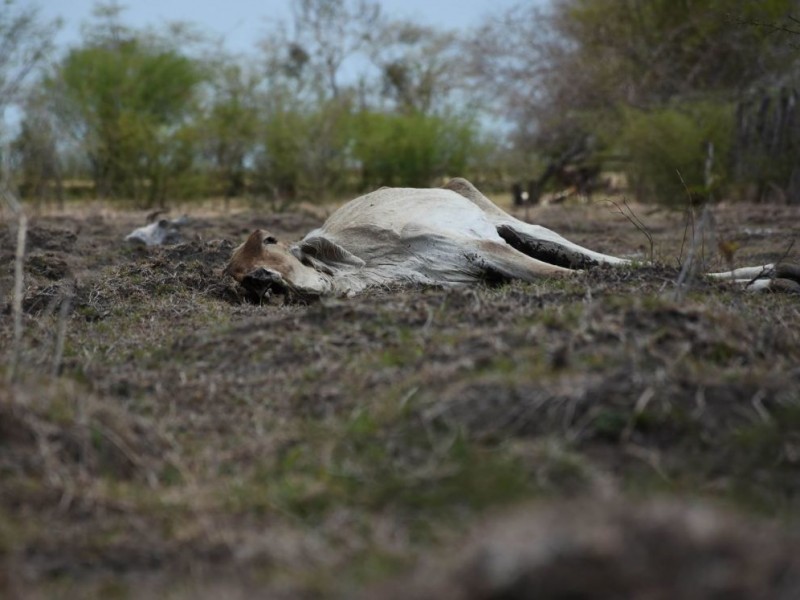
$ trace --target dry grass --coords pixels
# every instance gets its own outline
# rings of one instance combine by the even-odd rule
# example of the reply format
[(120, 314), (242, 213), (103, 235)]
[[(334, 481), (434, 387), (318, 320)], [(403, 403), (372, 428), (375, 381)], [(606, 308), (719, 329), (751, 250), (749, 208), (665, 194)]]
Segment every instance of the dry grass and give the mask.
[[(28, 237), (20, 381), (0, 392), (0, 587), (24, 597), (252, 596), (253, 590), (271, 597), (343, 596), (412, 565), (419, 554), (454, 542), (488, 513), (521, 503), (616, 495), (632, 503), (654, 496), (702, 498), (794, 527), (800, 480), (800, 305), (795, 295), (747, 295), (724, 285), (694, 279), (681, 302), (673, 296), (684, 224), (680, 215), (633, 206), (653, 236), (658, 265), (625, 270), (600, 269), (569, 280), (466, 290), (387, 291), (349, 300), (333, 299), (307, 306), (250, 306), (220, 273), (232, 247), (256, 226), (295, 239), (319, 223), (310, 213), (215, 215), (198, 211), (182, 245), (154, 250), (126, 247), (120, 242), (142, 215), (110, 212), (33, 216)], [(736, 263), (765, 262), (782, 254), (797, 231), (799, 210), (785, 207), (721, 206), (716, 212), (716, 237), (738, 243)], [(535, 220), (597, 250), (643, 257), (649, 243), (626, 220), (602, 205), (538, 208)], [(13, 224), (0, 231), (0, 265), (12, 265), (16, 232)], [(10, 314), (13, 269), (0, 272), (1, 309)], [(0, 326), (0, 352), (7, 365), (14, 330), (6, 316)], [(736, 515), (722, 518), (721, 532), (739, 522)]]
[(798, 541), (776, 528), (754, 523), (707, 506), (660, 501), (633, 505), (616, 498), (583, 502), (573, 502), (554, 507), (532, 506), (510, 512), (478, 530), (464, 547), (445, 561), (422, 566), (411, 580), (407, 578), (369, 590), (364, 597), (379, 599), (435, 598), (439, 600), (538, 599), (582, 598), (588, 600), (631, 598), (702, 600), (713, 598), (794, 598), (800, 585), (800, 565), (795, 550)]

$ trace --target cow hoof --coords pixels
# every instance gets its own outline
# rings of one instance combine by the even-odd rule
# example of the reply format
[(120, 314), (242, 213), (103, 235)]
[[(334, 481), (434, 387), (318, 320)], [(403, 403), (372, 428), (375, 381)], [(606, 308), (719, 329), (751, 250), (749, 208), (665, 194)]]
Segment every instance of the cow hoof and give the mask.
[(781, 263), (776, 266), (775, 271), (775, 279), (784, 279), (793, 281), (800, 284), (800, 264), (790, 263)]
[(800, 280), (779, 277), (772, 280), (768, 289), (770, 292), (779, 293), (800, 294)]

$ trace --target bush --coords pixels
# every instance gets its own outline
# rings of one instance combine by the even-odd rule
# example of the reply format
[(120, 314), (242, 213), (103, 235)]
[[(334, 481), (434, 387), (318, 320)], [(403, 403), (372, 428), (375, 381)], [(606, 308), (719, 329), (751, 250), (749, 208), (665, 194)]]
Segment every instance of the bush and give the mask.
[(440, 177), (464, 173), (468, 159), (478, 142), (475, 126), (471, 119), (460, 116), (436, 116), (417, 113), (405, 114), (391, 114), (365, 111), (356, 116), (355, 137), (353, 150), (354, 158), (361, 168), (361, 178), (363, 187), (388, 186), (430, 186)]
[[(628, 109), (623, 112), (623, 122), (619, 143), (622, 151), (629, 159), (628, 174), (636, 196), (641, 199), (651, 199), (667, 205), (680, 205), (686, 202), (686, 192), (681, 181), (681, 176), (695, 201), (704, 201), (714, 193), (723, 189), (728, 179), (728, 161), (733, 129), (733, 108), (725, 104), (704, 102), (663, 108), (648, 111)], [(710, 182), (706, 182), (705, 173), (709, 142), (713, 144), (714, 154)]]
[(316, 106), (290, 106), (286, 103), (279, 103), (262, 117), (262, 132), (260, 148), (256, 163), (256, 191), (276, 200), (289, 201), (299, 198), (318, 201), (339, 195), (347, 187), (348, 159), (351, 119), (349, 103), (332, 100)]

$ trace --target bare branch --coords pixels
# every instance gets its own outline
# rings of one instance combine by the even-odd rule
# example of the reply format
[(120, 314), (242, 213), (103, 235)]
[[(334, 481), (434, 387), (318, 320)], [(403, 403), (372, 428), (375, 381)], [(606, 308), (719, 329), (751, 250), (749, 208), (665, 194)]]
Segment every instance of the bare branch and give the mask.
[[(800, 35), (800, 29), (795, 29), (786, 25), (781, 23), (744, 19), (735, 19), (735, 24), (750, 26), (760, 28), (765, 30), (769, 33), (785, 33), (791, 35)], [(788, 20), (800, 25), (800, 20), (799, 20), (791, 15), (787, 15)]]
[(15, 382), (18, 376), (22, 350), (23, 326), (22, 300), (24, 291), (24, 262), (28, 220), (18, 200), (8, 186), (4, 176), (0, 182), (0, 193), (9, 209), (17, 218), (18, 225), (16, 250), (14, 265), (14, 289), (12, 306), (14, 339), (9, 366), (8, 376), (9, 382)]
[(54, 34), (61, 24), (58, 20), (50, 22), (41, 21), (37, 7), (16, 8), (13, 3), (4, 2), (0, 9), (0, 109), (9, 104), (18, 100), (23, 85), (28, 77), (53, 49)]
[[(649, 253), (650, 261), (654, 261), (654, 241), (652, 235), (647, 227), (639, 218), (631, 208), (627, 202), (627, 200), (623, 200), (623, 207), (613, 200), (607, 201), (614, 206), (620, 214), (626, 218), (631, 223), (645, 236), (649, 244)], [(627, 213), (623, 208), (627, 210)]]
[(681, 266), (685, 244), (686, 242), (688, 229), (691, 225), (692, 239), (694, 241), (695, 231), (695, 219), (692, 195), (680, 171), (681, 170), (676, 170), (678, 176), (686, 192), (688, 201), (687, 210), (686, 227), (685, 225), (678, 261), (678, 265)]
[(51, 374), (54, 378), (59, 375), (61, 371), (68, 319), (71, 306), (74, 294), (74, 284), (70, 283), (67, 289), (62, 295), (61, 303), (59, 311), (56, 340)]

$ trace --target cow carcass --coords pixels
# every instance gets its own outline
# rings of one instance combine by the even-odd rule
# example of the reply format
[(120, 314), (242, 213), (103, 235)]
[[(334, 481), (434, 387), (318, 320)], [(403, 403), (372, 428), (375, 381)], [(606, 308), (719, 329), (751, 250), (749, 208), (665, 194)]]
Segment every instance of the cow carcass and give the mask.
[[(312, 231), (296, 244), (286, 245), (264, 230), (255, 230), (234, 252), (224, 271), (259, 298), (269, 293), (283, 293), (295, 299), (326, 295), (353, 295), (370, 288), (396, 286), (449, 286), (471, 284), (482, 281), (537, 280), (543, 277), (560, 277), (598, 265), (627, 265), (628, 260), (600, 253), (578, 245), (544, 227), (523, 222), (501, 210), (465, 179), (457, 178), (438, 189), (383, 188), (350, 201), (331, 215), (322, 227)], [(761, 288), (771, 286), (779, 273), (771, 264), (758, 268), (750, 285)], [(714, 276), (741, 279), (737, 274), (719, 273)]]

